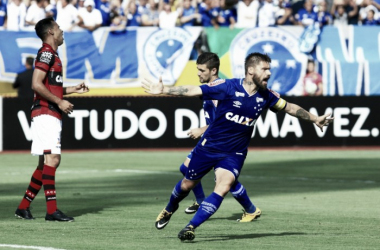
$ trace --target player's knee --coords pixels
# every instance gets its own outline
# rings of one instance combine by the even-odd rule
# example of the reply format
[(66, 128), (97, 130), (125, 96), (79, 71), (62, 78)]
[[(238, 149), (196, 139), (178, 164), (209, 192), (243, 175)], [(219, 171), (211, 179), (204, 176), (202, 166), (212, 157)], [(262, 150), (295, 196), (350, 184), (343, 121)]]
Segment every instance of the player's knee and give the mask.
[(189, 191), (193, 189), (198, 182), (194, 181), (186, 180), (188, 179), (183, 179), (182, 183), (181, 184), (181, 189), (184, 191)]
[(61, 161), (61, 159), (60, 155), (47, 155), (45, 161), (46, 165), (53, 167), (58, 168), (59, 165)]

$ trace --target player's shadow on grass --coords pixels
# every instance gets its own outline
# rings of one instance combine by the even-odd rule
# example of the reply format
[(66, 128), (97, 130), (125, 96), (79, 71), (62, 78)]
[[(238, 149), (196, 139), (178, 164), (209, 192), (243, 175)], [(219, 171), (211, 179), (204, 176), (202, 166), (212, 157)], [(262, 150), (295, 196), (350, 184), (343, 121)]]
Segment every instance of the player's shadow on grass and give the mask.
[[(203, 242), (222, 241), (232, 240), (247, 239), (251, 239), (267, 237), (280, 237), (284, 236), (303, 235), (307, 235), (306, 233), (300, 232), (283, 232), (281, 233), (255, 233), (247, 234), (241, 235), (243, 234), (235, 235), (209, 235), (207, 239), (198, 238), (194, 243), (199, 242)], [(209, 239), (210, 237), (215, 238), (213, 239)]]

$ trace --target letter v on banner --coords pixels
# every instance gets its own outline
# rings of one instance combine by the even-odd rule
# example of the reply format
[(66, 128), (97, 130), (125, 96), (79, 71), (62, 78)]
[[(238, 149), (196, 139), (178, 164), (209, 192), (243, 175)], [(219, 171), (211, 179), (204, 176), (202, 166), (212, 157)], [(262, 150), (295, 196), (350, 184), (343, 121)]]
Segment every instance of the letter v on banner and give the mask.
[(31, 127), (30, 126), (24, 111), (19, 111), (17, 114), (20, 124), (24, 133), (25, 137), (28, 141), (31, 141), (32, 139)]
[[(313, 124), (318, 137), (324, 137), (325, 134), (328, 128), (327, 126), (325, 127), (324, 128), (322, 132), (319, 127), (314, 124)], [(310, 108), (309, 112), (313, 114), (318, 116), (318, 113), (316, 109), (314, 108)], [(324, 113), (324, 114), (329, 113), (331, 113), (332, 115), (333, 111), (331, 107), (327, 108), (325, 112)]]

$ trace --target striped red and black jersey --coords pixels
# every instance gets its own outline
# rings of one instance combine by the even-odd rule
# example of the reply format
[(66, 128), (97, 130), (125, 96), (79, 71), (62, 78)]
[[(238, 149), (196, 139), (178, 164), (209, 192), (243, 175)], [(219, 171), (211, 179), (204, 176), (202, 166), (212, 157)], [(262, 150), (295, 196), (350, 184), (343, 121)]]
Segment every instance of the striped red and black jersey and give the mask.
[[(43, 43), (43, 46), (39, 49), (35, 63), (35, 68), (46, 72), (46, 75), (43, 81), (43, 83), (48, 90), (53, 94), (62, 99), (63, 97), (63, 90), (62, 67), (62, 63), (57, 53), (49, 44)], [(35, 95), (32, 108), (32, 112), (31, 116), (32, 118), (39, 115), (45, 114), (53, 116), (59, 119), (63, 118), (62, 117), (62, 112), (59, 108), (57, 104), (48, 101), (37, 93), (35, 91)]]

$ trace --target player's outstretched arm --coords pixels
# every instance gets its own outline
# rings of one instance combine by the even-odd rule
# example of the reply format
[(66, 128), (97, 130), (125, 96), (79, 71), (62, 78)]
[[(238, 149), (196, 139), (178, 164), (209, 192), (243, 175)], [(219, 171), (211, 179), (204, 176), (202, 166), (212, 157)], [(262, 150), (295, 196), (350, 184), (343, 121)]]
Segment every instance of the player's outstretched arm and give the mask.
[(200, 87), (198, 86), (186, 85), (188, 86), (164, 86), (163, 84), (161, 76), (158, 83), (154, 83), (147, 79), (142, 80), (142, 86), (145, 90), (145, 92), (150, 94), (157, 95), (162, 94), (180, 96), (198, 96), (202, 95), (202, 91)]
[(288, 114), (303, 120), (308, 121), (314, 123), (323, 131), (323, 127), (328, 125), (329, 123), (333, 122), (334, 117), (330, 117), (331, 113), (320, 116), (317, 116), (312, 114), (299, 106), (295, 104), (291, 103), (288, 102), (284, 110)]
[(89, 88), (85, 83), (81, 83), (75, 86), (69, 87), (67, 87), (63, 88), (63, 94), (65, 95), (75, 93), (81, 94), (89, 92)]

